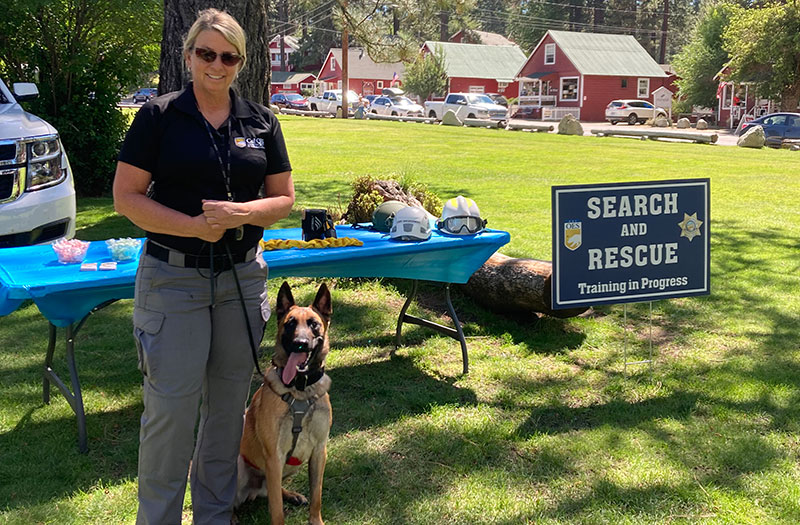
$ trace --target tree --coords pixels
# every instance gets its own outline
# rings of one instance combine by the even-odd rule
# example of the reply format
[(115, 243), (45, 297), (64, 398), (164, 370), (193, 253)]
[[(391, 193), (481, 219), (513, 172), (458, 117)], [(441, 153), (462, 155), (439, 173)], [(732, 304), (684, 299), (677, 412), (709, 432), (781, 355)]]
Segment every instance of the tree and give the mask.
[(718, 82), (714, 77), (729, 60), (728, 54), (723, 48), (723, 33), (732, 19), (741, 15), (742, 9), (731, 3), (708, 4), (702, 12), (689, 42), (675, 57), (673, 64), (678, 75), (679, 97), (689, 110), (690, 106), (713, 107), (718, 103), (716, 97)]
[(424, 101), (434, 94), (445, 94), (448, 88), (448, 79), (445, 68), (444, 58), (441, 52), (437, 49), (433, 54), (419, 54), (415, 61), (407, 66), (403, 83), (405, 90), (413, 94), (417, 95)]
[(236, 84), (239, 93), (245, 98), (263, 104), (268, 104), (269, 98), (270, 66), (269, 39), (269, 20), (267, 16), (268, 0), (164, 0), (164, 18), (161, 57), (159, 93), (164, 93), (181, 89), (188, 81), (182, 50), (183, 39), (202, 9), (212, 7), (229, 12), (243, 26), (247, 39), (247, 61), (244, 68), (237, 77)]
[(769, 4), (762, 8), (751, 9), (743, 11), (740, 16), (733, 18), (723, 34), (724, 47), (730, 56), (731, 79), (735, 81), (748, 81), (754, 83), (757, 91), (762, 97), (779, 100), (782, 111), (797, 111), (800, 94), (800, 6), (795, 2)]
[(142, 0), (134, 3), (126, 0), (65, 1), (53, 0), (19, 0), (3, 6), (3, 15), (0, 19), (0, 74), (16, 81), (31, 81), (37, 83), (40, 93), (38, 98), (26, 104), (32, 112), (47, 120), (58, 129), (74, 170), (77, 190), (82, 194), (95, 195), (109, 191), (118, 150), (126, 128), (126, 120), (116, 107), (123, 93), (148, 73), (157, 70), (157, 49), (162, 15), (159, 0)]

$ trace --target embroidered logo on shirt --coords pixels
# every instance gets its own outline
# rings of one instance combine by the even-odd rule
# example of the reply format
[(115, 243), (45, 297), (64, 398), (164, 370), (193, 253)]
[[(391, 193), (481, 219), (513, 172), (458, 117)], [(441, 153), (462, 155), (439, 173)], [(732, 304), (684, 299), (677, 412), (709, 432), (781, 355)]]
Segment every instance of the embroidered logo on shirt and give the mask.
[(261, 150), (265, 149), (264, 140), (261, 138), (250, 137), (246, 138), (242, 137), (237, 137), (233, 139), (236, 147), (243, 148), (259, 149)]

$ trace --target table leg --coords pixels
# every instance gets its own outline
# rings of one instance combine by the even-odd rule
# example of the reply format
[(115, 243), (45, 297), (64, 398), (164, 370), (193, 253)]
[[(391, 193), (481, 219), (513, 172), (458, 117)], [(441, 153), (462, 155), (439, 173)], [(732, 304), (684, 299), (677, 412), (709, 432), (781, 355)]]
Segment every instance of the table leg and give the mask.
[(404, 322), (426, 327), (459, 341), (462, 351), (463, 373), (468, 374), (468, 353), (466, 343), (461, 326), (452, 303), (450, 293), (450, 283), (446, 283), (445, 290), (446, 303), (449, 314), (454, 324), (455, 329), (424, 319), (406, 313), (411, 302), (416, 295), (418, 288), (418, 281), (414, 280), (412, 290), (401, 310), (398, 320), (396, 331), (396, 339), (395, 350), (401, 345), (401, 334), (402, 326)]
[(48, 372), (51, 368), (55, 348), (57, 333), (56, 327), (51, 323), (49, 323), (49, 341), (44, 365), (43, 382), (43, 404), (50, 404), (50, 384)]
[(43, 399), (47, 405), (50, 400), (50, 382), (58, 388), (76, 415), (78, 431), (78, 448), (81, 453), (86, 453), (88, 449), (85, 412), (82, 397), (80, 382), (75, 361), (74, 348), (74, 339), (77, 329), (72, 325), (66, 326), (66, 359), (69, 372), (72, 390), (65, 384), (52, 368), (52, 360), (54, 351), (56, 334), (56, 327), (50, 323), (50, 340), (43, 375), (44, 390)]
[(66, 358), (72, 390), (65, 384), (52, 368), (52, 364), (57, 336), (57, 328), (49, 322), (49, 342), (43, 372), (43, 402), (48, 405), (50, 401), (50, 382), (58, 388), (76, 415), (78, 431), (78, 448), (81, 453), (88, 453), (88, 438), (86, 424), (86, 418), (81, 389), (75, 358), (75, 336), (91, 314), (117, 301), (117, 299), (112, 299), (104, 302), (94, 308), (77, 323), (66, 326)]

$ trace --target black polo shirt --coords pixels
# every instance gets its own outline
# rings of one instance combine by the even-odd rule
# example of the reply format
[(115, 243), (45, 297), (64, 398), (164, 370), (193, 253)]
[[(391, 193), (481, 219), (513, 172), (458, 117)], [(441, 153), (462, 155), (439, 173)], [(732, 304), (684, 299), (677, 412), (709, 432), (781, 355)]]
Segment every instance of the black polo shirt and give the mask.
[[(166, 206), (191, 216), (202, 214), (202, 199), (227, 200), (227, 193), (221, 165), (209, 135), (209, 129), (218, 146), (223, 165), (227, 165), (230, 154), (231, 186), (234, 202), (245, 202), (258, 199), (265, 176), (292, 170), (290, 164), (279, 122), (271, 111), (264, 106), (242, 99), (231, 89), (231, 113), (229, 119), (216, 130), (208, 126), (198, 107), (191, 83), (185, 89), (150, 100), (138, 112), (125, 138), (118, 159), (151, 173), (153, 182), (151, 198)], [(205, 255), (209, 253), (210, 243), (200, 239), (147, 232), (148, 238), (171, 248), (188, 254)], [(232, 231), (227, 232), (214, 253), (223, 253), (222, 241), (226, 241), (233, 253), (244, 253), (256, 245), (263, 235), (263, 228), (245, 224), (243, 239), (236, 241)]]

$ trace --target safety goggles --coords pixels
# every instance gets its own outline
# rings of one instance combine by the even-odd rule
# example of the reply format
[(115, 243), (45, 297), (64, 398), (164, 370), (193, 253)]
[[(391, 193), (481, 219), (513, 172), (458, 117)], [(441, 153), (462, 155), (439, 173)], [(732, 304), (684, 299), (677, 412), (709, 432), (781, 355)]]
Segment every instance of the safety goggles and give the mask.
[(218, 55), (225, 66), (235, 66), (241, 62), (242, 56), (236, 53), (224, 52), (220, 54), (212, 50), (200, 47), (195, 47), (194, 50), (196, 56), (209, 64), (214, 62)]
[(484, 229), (487, 223), (487, 221), (479, 217), (471, 216), (452, 216), (445, 219), (437, 221), (437, 227), (443, 231), (455, 234), (461, 234), (465, 232), (469, 234), (477, 233)]

